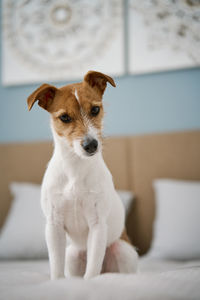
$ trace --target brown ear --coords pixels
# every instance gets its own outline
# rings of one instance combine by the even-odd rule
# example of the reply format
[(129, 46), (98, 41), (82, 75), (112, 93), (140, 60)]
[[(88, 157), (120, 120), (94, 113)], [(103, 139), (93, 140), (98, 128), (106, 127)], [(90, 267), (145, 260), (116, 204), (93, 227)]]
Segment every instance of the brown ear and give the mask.
[(104, 92), (108, 82), (114, 87), (116, 87), (114, 80), (110, 77), (109, 76), (99, 72), (94, 71), (90, 71), (85, 75), (84, 80), (86, 82), (93, 88), (94, 88), (103, 95)]
[(52, 103), (56, 93), (58, 89), (55, 87), (51, 85), (47, 84), (43, 84), (30, 95), (27, 100), (28, 107), (29, 111), (30, 111), (32, 107), (37, 100), (39, 101), (38, 103), (40, 106), (48, 111), (51, 104)]

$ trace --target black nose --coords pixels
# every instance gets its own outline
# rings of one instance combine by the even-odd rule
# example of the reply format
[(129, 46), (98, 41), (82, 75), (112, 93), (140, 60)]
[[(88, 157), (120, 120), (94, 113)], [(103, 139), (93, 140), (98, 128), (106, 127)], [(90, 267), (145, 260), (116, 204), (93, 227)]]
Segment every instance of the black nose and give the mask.
[(95, 139), (88, 139), (88, 138), (84, 140), (82, 144), (82, 146), (87, 153), (90, 154), (94, 154), (96, 152), (98, 145), (98, 141)]

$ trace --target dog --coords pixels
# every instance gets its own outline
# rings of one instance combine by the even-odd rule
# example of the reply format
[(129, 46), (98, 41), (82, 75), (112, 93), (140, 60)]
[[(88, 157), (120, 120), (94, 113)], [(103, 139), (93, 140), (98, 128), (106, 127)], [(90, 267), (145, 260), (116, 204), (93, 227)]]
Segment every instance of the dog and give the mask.
[(104, 114), (102, 98), (108, 82), (115, 88), (115, 81), (107, 75), (94, 71), (89, 71), (82, 82), (68, 85), (60, 88), (47, 84), (43, 84), (30, 95), (27, 100), (29, 111), (37, 100), (41, 107), (49, 112), (51, 117), (51, 125), (54, 141), (54, 152), (44, 175), (41, 192), (41, 206), (46, 219), (46, 225), (45, 234), (49, 257), (51, 279), (64, 278), (65, 264), (69, 275), (74, 276), (80, 276), (88, 279), (106, 272), (133, 273), (137, 271), (138, 255), (134, 247), (130, 244), (125, 231), (125, 214), (123, 205), (114, 187), (112, 177), (102, 157), (102, 123)]

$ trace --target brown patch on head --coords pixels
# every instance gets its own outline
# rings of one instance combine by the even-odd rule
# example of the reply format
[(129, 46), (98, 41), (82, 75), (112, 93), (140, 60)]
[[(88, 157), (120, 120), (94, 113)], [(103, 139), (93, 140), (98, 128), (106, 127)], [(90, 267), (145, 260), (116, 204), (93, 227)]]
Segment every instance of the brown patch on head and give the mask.
[[(54, 128), (58, 135), (66, 137), (71, 145), (74, 139), (82, 138), (87, 132), (89, 124), (96, 128), (99, 133), (101, 133), (102, 125), (102, 119), (104, 115), (102, 101), (102, 96), (108, 82), (114, 86), (116, 86), (112, 78), (104, 74), (97, 72), (91, 71), (86, 74), (83, 82), (65, 86), (61, 88), (57, 88), (51, 85), (45, 84), (41, 86), (29, 96), (27, 100), (29, 109), (29, 111), (37, 100), (39, 105), (51, 114)], [(96, 116), (92, 115), (91, 110), (93, 106), (97, 106), (101, 109)], [(60, 117), (64, 115), (68, 115), (72, 121), (64, 123), (60, 118)]]
[[(77, 102), (79, 103), (82, 117), (84, 116), (90, 121), (93, 126), (100, 130), (102, 129), (102, 121), (104, 114), (103, 106), (102, 101), (102, 97), (93, 89), (89, 86), (85, 86), (82, 82), (79, 86), (75, 86), (77, 96), (78, 96)], [(92, 107), (95, 107), (93, 106), (97, 106), (101, 109), (97, 116), (92, 116), (91, 111)]]
[[(54, 127), (58, 135), (67, 137), (67, 139), (71, 142), (75, 137), (79, 136), (84, 135), (85, 129), (83, 125), (83, 124), (80, 111), (80, 106), (75, 97), (73, 85), (69, 85), (62, 88), (60, 88), (60, 96), (57, 100), (52, 106), (52, 112), (51, 114)], [(59, 118), (63, 115), (68, 115), (71, 119), (70, 123), (65, 123)]]
[[(58, 101), (52, 108), (57, 112), (52, 114), (55, 131), (61, 136), (65, 136), (71, 144), (76, 139), (82, 139), (87, 133), (89, 124), (96, 128), (101, 135), (102, 125), (102, 121), (104, 113), (103, 110), (102, 100), (100, 96), (88, 87), (83, 86), (82, 82), (77, 84), (73, 84), (62, 88), (60, 90), (63, 95), (62, 100)], [(66, 124), (62, 122), (59, 118), (62, 114), (67, 114), (72, 120), (70, 123)], [(100, 106), (100, 113), (96, 116), (91, 116), (91, 110), (93, 106)]]

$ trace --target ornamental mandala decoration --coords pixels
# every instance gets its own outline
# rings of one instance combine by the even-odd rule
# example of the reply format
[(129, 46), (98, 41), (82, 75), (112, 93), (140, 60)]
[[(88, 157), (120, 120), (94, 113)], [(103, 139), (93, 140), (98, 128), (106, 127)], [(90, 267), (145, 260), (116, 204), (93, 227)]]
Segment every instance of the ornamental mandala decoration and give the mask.
[(122, 0), (24, 0), (4, 0), (3, 5), (3, 79), (5, 84), (14, 84), (31, 82), (49, 80), (64, 80), (79, 79), (90, 69), (98, 69), (113, 75), (120, 75), (124, 73), (123, 58), (123, 17)]
[(200, 66), (200, 0), (147, 0), (141, 1), (133, 0), (129, 0), (129, 57), (130, 67), (129, 69), (131, 73), (137, 73), (160, 70), (187, 67)]

